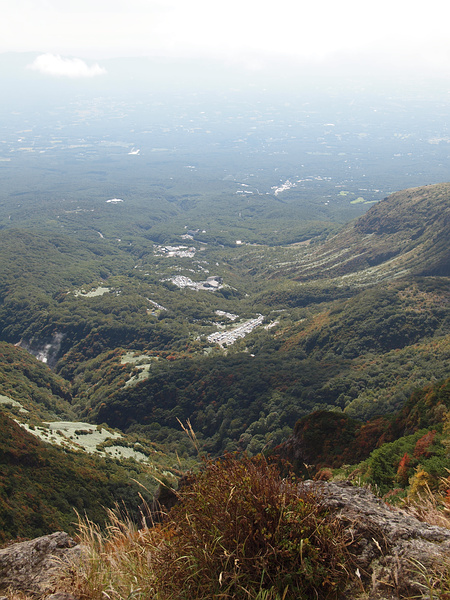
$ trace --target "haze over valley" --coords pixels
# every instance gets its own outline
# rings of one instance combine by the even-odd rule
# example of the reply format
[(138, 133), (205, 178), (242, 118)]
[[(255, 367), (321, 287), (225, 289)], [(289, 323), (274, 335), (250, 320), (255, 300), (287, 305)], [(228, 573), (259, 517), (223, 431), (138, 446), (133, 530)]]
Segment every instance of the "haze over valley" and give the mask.
[[(21, 55), (14, 79), (4, 75), (15, 102), (3, 101), (0, 158), (3, 186), (0, 218), (5, 226), (27, 223), (37, 209), (57, 229), (80, 227), (97, 233), (96, 221), (107, 216), (105, 202), (121, 198), (132, 213), (139, 211), (140, 226), (152, 228), (169, 219), (174, 227), (205, 230), (210, 235), (232, 236), (230, 228), (242, 233), (235, 238), (247, 242), (279, 243), (301, 241), (305, 237), (302, 222), (342, 223), (363, 213), (370, 205), (397, 190), (447, 180), (449, 146), (448, 107), (445, 88), (435, 83), (433, 88), (414, 95), (401, 83), (382, 93), (373, 85), (338, 76), (324, 82), (300, 71), (292, 73), (292, 83), (282, 80), (278, 89), (273, 87), (273, 79), (241, 74), (231, 86), (224, 73), (224, 82), (195, 89), (195, 73), (205, 65), (199, 62), (186, 63), (182, 80), (174, 63), (140, 59), (133, 62), (127, 77), (120, 72), (120, 62), (111, 59), (102, 89), (97, 82), (53, 81), (45, 96), (36, 89), (42, 76), (27, 69), (33, 62), (33, 55)], [(107, 237), (125, 237), (133, 228), (132, 221), (105, 233)], [(225, 224), (211, 223), (209, 206), (214, 201), (214, 212)], [(296, 230), (286, 226), (286, 220), (296, 219)], [(2, 61), (4, 73), (10, 59), (4, 54)], [(267, 219), (275, 226), (268, 231)]]

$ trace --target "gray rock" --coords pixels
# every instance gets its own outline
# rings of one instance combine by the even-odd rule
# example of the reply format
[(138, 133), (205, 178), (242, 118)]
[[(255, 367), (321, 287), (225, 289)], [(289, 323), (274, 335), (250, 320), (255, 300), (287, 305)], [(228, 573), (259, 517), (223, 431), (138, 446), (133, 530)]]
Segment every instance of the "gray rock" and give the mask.
[(80, 548), (68, 534), (63, 532), (58, 532), (32, 540), (13, 544), (0, 550), (0, 592), (6, 592), (10, 590), (23, 592), (33, 596), (46, 596), (55, 591), (54, 587), (55, 577), (60, 569), (62, 562), (81, 554)]
[(405, 597), (423, 597), (425, 579), (423, 575), (426, 571), (432, 577), (433, 568), (450, 561), (450, 530), (424, 523), (400, 509), (391, 507), (365, 488), (354, 487), (348, 482), (338, 483), (319, 481), (303, 482), (300, 487), (318, 497), (325, 507), (336, 515), (349, 537), (349, 550), (354, 558), (354, 573), (359, 576), (349, 585), (343, 597), (355, 599), (360, 597), (366, 600), (392, 600)]

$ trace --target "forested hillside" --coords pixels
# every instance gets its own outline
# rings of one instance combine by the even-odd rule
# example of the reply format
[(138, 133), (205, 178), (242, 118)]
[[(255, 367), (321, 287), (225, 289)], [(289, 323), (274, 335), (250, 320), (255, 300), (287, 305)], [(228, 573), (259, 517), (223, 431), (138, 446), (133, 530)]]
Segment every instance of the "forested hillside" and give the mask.
[[(393, 442), (402, 434), (417, 436), (408, 446), (410, 456), (425, 427), (439, 427), (434, 417), (410, 427), (391, 421), (415, 391), (447, 378), (450, 355), (449, 250), (448, 246), (450, 183), (397, 192), (369, 209), (366, 214), (327, 237), (314, 225), (296, 244), (226, 244), (170, 222), (170, 244), (144, 228), (132, 227), (125, 238), (87, 234), (85, 229), (57, 232), (43, 211), (39, 226), (20, 229), (9, 225), (0, 230), (0, 315), (1, 341), (0, 390), (3, 411), (18, 422), (42, 428), (47, 422), (74, 421), (111, 428), (126, 434), (122, 446), (141, 444), (147, 454), (165, 452), (153, 467), (173, 482), (178, 468), (191, 462), (197, 451), (179, 424), (189, 420), (202, 450), (216, 456), (226, 451), (245, 450), (252, 455), (284, 443), (296, 426), (296, 433), (316, 422), (324, 433), (324, 449), (306, 446), (305, 462), (326, 466), (359, 462), (383, 442)], [(107, 209), (119, 209), (115, 218), (108, 213), (107, 227), (118, 226), (124, 214), (119, 205)], [(38, 447), (48, 464), (58, 460), (56, 450)], [(86, 478), (96, 482), (97, 463), (92, 462)], [(94, 227), (106, 232), (100, 213)], [(104, 503), (112, 503), (117, 496), (113, 490)], [(17, 436), (17, 428), (11, 424), (11, 436)], [(305, 417), (316, 410), (319, 417)]]
[(345, 467), (347, 476), (357, 476), (372, 484), (378, 485), (384, 494), (396, 487), (407, 488), (411, 482), (418, 488), (417, 472), (421, 473), (422, 487), (427, 484), (432, 488), (442, 487), (447, 476), (446, 470), (450, 467), (448, 452), (450, 441), (450, 423), (448, 415), (450, 404), (450, 378), (437, 383), (415, 391), (400, 410), (388, 415), (375, 417), (364, 422), (353, 419), (344, 414), (336, 412), (318, 411), (304, 417), (297, 422), (291, 437), (274, 450), (275, 455), (287, 459), (298, 473), (316, 475), (325, 469)]
[[(135, 479), (147, 482), (148, 478), (138, 464), (132, 466), (119, 464), (115, 461), (55, 447), (40, 441), (31, 433), (25, 432), (17, 423), (0, 412), (0, 543), (15, 537), (31, 537), (62, 529), (73, 533), (77, 519), (76, 512), (87, 515), (98, 524), (104, 523), (107, 517), (107, 509), (119, 504), (123, 511), (138, 520), (143, 489)], [(143, 493), (150, 500), (149, 493)]]

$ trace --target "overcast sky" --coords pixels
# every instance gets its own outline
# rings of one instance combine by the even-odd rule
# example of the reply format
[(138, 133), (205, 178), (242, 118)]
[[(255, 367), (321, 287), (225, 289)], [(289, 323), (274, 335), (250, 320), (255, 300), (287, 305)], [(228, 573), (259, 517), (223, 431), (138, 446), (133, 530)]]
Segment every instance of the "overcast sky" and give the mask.
[[(275, 58), (324, 63), (331, 60), (379, 62), (387, 67), (419, 69), (450, 74), (450, 38), (442, 0), (429, 0), (420, 4), (411, 0), (380, 0), (371, 3), (357, 0), (245, 0), (0, 0), (0, 52), (29, 51), (54, 56), (77, 58), (86, 61), (94, 71), (84, 75), (100, 75), (102, 71), (101, 60), (107, 58), (133, 56), (207, 57), (239, 62), (251, 69), (262, 69), (266, 61)], [(53, 65), (54, 74), (58, 74), (58, 65)]]

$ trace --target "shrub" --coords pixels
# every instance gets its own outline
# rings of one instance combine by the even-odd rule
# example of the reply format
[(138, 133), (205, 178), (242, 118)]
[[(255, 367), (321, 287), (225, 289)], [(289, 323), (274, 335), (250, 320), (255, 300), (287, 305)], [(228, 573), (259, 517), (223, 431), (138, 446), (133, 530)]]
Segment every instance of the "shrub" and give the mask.
[[(315, 598), (333, 599), (348, 581), (349, 573), (345, 536), (338, 522), (322, 507), (320, 499), (304, 492), (295, 481), (282, 479), (275, 465), (268, 464), (262, 457), (252, 458), (229, 455), (216, 462), (206, 462), (203, 470), (178, 492), (179, 502), (168, 514), (165, 522), (150, 529), (130, 532), (129, 527), (116, 522), (110, 529), (111, 538), (106, 542), (98, 536), (84, 536), (88, 546), (96, 546), (94, 577), (99, 583), (94, 594), (91, 580), (89, 593), (77, 592), (80, 597), (101, 597), (103, 591), (110, 597), (125, 598), (131, 594), (138, 597), (179, 600), (240, 599), (294, 600)], [(124, 585), (122, 574), (126, 574), (130, 584)]]
[(282, 480), (276, 466), (268, 464), (263, 457), (237, 459), (233, 454), (218, 461), (207, 463), (205, 468), (180, 495), (180, 503), (172, 509), (166, 528), (170, 533), (160, 557), (162, 567), (165, 571), (164, 584), (167, 590), (187, 598), (211, 598), (215, 594), (223, 598), (247, 598), (255, 596), (259, 590), (273, 589), (282, 594), (288, 589), (286, 598), (332, 597), (342, 582), (346, 571), (342, 561), (345, 554), (345, 541), (339, 526), (321, 506), (320, 499), (301, 492), (295, 480)]

